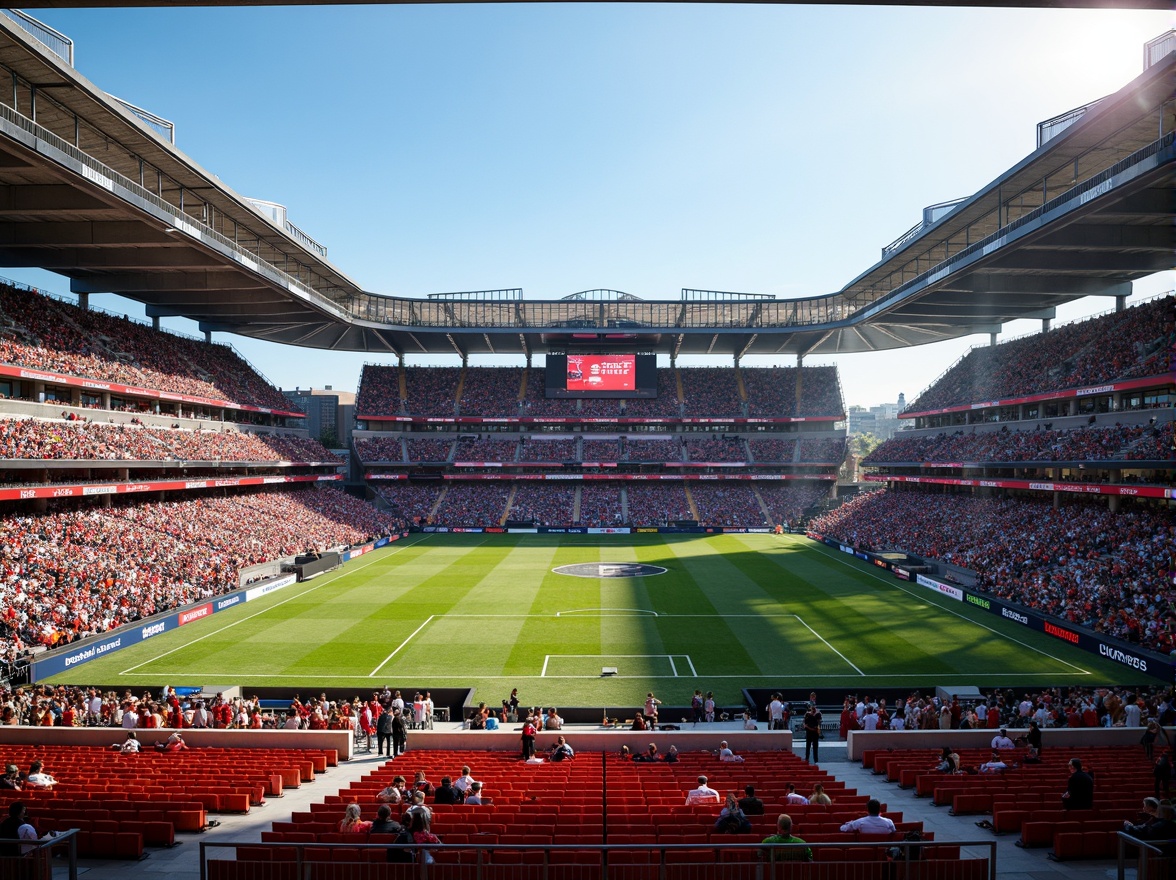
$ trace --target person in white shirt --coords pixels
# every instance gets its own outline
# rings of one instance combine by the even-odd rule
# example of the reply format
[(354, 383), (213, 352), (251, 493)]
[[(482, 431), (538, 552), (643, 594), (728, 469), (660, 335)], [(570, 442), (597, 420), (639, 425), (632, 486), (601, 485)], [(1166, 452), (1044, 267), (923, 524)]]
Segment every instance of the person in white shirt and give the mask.
[(787, 793), (784, 800), (789, 804), (805, 805), (809, 804), (809, 799), (797, 792), (793, 783), (787, 784)]
[(756, 721), (751, 715), (750, 711), (745, 711), (743, 715), (743, 730), (757, 730), (758, 726)]
[(490, 799), (486, 799), (482, 797), (482, 783), (475, 781), (471, 783), (469, 792), (464, 801), (466, 805), (479, 805), (491, 803)]
[(862, 729), (866, 731), (874, 731), (878, 729), (879, 717), (874, 707), (870, 705), (866, 714), (861, 718)]
[(452, 783), (453, 788), (461, 792), (463, 796), (467, 794), (469, 790), (475, 781), (472, 779), (470, 766), (463, 766), (460, 776)]
[(117, 743), (112, 745), (112, 749), (120, 751), (123, 754), (132, 754), (140, 752), (140, 744), (134, 731), (128, 731), (125, 741), (120, 744)]
[(1007, 769), (1007, 765), (1001, 758), (999, 751), (994, 748), (991, 754), (990, 761), (980, 766), (979, 773), (997, 773)]
[(431, 692), (426, 692), (424, 697), (425, 709), (425, 723), (428, 729), (433, 729), (434, 706), (434, 702), (431, 698)]
[(727, 741), (721, 741), (717, 755), (720, 761), (727, 762), (743, 762), (743, 757), (737, 755), (730, 749)]
[(101, 724), (101, 716), (103, 701), (99, 692), (95, 690), (91, 692), (90, 698), (88, 704), (87, 721), (87, 725), (94, 726)]
[(48, 773), (43, 772), (43, 763), (38, 760), (31, 762), (30, 771), (26, 780), (26, 786), (34, 788), (50, 789), (59, 782)]
[(774, 694), (772, 700), (767, 708), (769, 716), (771, 730), (782, 730), (784, 727), (783, 717), (784, 713), (784, 705), (781, 700), (779, 694)]
[(897, 713), (891, 718), (890, 725), (890, 730), (901, 731), (905, 729), (905, 720), (902, 714)]
[(661, 701), (654, 696), (653, 692), (649, 692), (645, 702), (644, 713), (651, 730), (656, 729), (658, 711), (657, 707), (661, 705)]
[(1014, 748), (1014, 742), (1007, 736), (1007, 729), (1002, 728), (997, 736), (994, 737), (991, 742), (991, 748), (995, 750), (1002, 749), (1010, 749)]
[(124, 711), (121, 726), (125, 729), (132, 730), (138, 728), (139, 716), (133, 705), (128, 704)]
[(1138, 727), (1142, 726), (1141, 719), (1141, 712), (1140, 708), (1136, 702), (1126, 702), (1123, 707), (1126, 727)]
[(844, 824), (839, 828), (843, 832), (858, 832), (872, 834), (878, 834), (891, 833), (895, 831), (895, 826), (893, 821), (880, 815), (881, 805), (877, 799), (871, 798), (866, 805), (867, 815)]
[(697, 781), (698, 787), (687, 794), (685, 804), (689, 805), (709, 803), (720, 803), (720, 798), (719, 793), (707, 785), (708, 780), (706, 776), (698, 776)]
[(980, 726), (985, 726), (987, 719), (987, 715), (988, 709), (986, 704), (980, 701), (975, 708), (975, 712)]
[(211, 719), (209, 711), (205, 707), (203, 700), (197, 702), (192, 714), (192, 727), (199, 729), (207, 728), (211, 726)]

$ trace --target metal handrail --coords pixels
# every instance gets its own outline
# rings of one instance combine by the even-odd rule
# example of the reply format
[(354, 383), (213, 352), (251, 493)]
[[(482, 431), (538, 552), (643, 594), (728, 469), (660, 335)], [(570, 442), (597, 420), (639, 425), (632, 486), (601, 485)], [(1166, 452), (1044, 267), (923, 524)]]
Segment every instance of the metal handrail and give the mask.
[(77, 849), (78, 829), (70, 829), (63, 832), (50, 832), (51, 836), (42, 838), (35, 842), (31, 841), (12, 841), (12, 845), (18, 845), (27, 849), (22, 855), (9, 857), (0, 857), (0, 876), (5, 876), (4, 863), (9, 861), (13, 862), (27, 860), (44, 862), (45, 876), (49, 876), (52, 872), (54, 850), (66, 846), (67, 880), (77, 880), (78, 876)]
[(1167, 855), (1161, 847), (1166, 846), (1170, 847), (1176, 845), (1176, 840), (1152, 841), (1144, 841), (1121, 830), (1117, 835), (1118, 840), (1117, 863), (1117, 880), (1126, 880), (1126, 874), (1127, 848), (1132, 847), (1137, 848), (1140, 854), (1138, 859), (1135, 880), (1148, 880), (1152, 859), (1161, 858), (1170, 861), (1172, 856)]
[[(869, 841), (804, 842), (792, 844), (736, 843), (715, 843), (704, 839), (695, 843), (673, 844), (526, 844), (510, 845), (487, 844), (303, 843), (252, 843), (209, 841), (200, 841), (200, 879), (208, 880), (208, 865), (211, 851), (238, 848), (294, 851), (297, 877), (304, 873), (307, 852), (338, 850), (403, 850), (435, 853), (476, 851), (476, 862), (464, 866), (473, 869), (474, 880), (479, 880), (491, 866), (487, 856), (495, 852), (538, 852), (544, 855), (541, 863), (527, 865), (538, 869), (542, 880), (561, 877), (566, 865), (550, 862), (550, 853), (567, 851), (600, 853), (603, 880), (607, 880), (609, 867), (608, 855), (614, 852), (650, 852), (658, 854), (658, 860), (648, 866), (665, 869), (667, 853), (706, 850), (717, 853), (755, 851), (762, 855), (755, 863), (758, 877), (763, 877), (765, 865), (805, 863), (800, 859), (781, 854), (797, 851), (832, 848), (845, 849), (901, 850), (902, 856), (895, 860), (908, 864), (922, 859), (921, 850), (942, 847), (988, 850), (988, 880), (996, 880), (997, 844), (995, 840)], [(417, 861), (421, 878), (429, 878), (432, 865), (423, 859)], [(453, 863), (437, 863), (438, 870), (450, 869)]]

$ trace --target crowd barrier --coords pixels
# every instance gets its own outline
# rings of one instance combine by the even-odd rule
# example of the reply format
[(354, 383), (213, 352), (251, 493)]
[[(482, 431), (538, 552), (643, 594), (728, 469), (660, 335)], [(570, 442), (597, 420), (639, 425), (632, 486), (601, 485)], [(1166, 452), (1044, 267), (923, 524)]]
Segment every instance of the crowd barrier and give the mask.
[[(244, 602), (252, 601), (296, 583), (298, 579), (296, 574), (290, 573), (202, 602), (149, 618), (143, 619), (104, 634), (73, 643), (68, 646), (39, 654), (31, 661), (30, 680), (36, 682), (67, 671), (95, 659), (228, 609)], [(408, 533), (404, 532), (376, 540), (344, 552), (341, 556), (343, 563), (405, 537)]]
[(897, 563), (880, 555), (859, 549), (813, 532), (808, 532), (807, 537), (893, 573), (896, 577), (933, 591), (946, 598), (971, 605), (1033, 630), (1057, 638), (1083, 650), (1144, 673), (1167, 684), (1173, 684), (1176, 671), (1171, 658), (1141, 649), (1135, 645), (1078, 628), (1069, 621), (1043, 614), (1030, 608), (954, 584), (947, 583), (911, 570), (912, 566)]

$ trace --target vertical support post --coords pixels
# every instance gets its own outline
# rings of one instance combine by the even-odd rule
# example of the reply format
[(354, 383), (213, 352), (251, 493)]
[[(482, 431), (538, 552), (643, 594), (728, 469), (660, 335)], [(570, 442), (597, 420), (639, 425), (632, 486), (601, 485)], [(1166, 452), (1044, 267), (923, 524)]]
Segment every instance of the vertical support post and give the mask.
[(997, 344), (997, 332), (993, 332), (989, 334), (990, 336), (990, 346), (994, 348)]
[(84, 311), (89, 309), (89, 292), (80, 292), (78, 295), (78, 308)]

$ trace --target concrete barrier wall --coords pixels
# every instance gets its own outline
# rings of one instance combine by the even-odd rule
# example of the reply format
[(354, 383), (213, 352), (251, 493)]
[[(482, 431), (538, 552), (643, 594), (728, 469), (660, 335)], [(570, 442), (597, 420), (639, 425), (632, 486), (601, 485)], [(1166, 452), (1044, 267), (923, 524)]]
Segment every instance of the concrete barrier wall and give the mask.
[[(859, 760), (866, 749), (940, 749), (945, 746), (960, 749), (989, 748), (997, 730), (983, 730), (883, 731), (849, 731), (847, 738), (847, 752), (850, 760)], [(1042, 734), (1042, 750), (1048, 750), (1051, 746), (1086, 747), (1139, 745), (1145, 728), (1120, 728), (1079, 728), (1043, 729)], [(1027, 728), (1006, 728), (1010, 738), (1014, 739), (1027, 733)], [(1176, 744), (1176, 728), (1165, 728), (1172, 741)]]
[[(351, 735), (349, 731), (226, 730), (186, 729), (181, 732), (186, 743), (193, 748), (210, 747), (235, 748), (286, 748), (335, 749), (341, 761), (352, 758)], [(126, 731), (120, 728), (59, 728), (5, 726), (0, 728), (0, 745), (64, 745), (107, 746), (126, 740)], [(169, 729), (136, 730), (137, 737), (146, 749), (156, 742), (166, 740), (173, 731)]]
[[(736, 754), (751, 752), (792, 750), (792, 733), (785, 731), (692, 731), (645, 731), (569, 728), (561, 732), (576, 752), (619, 752), (622, 745), (627, 745), (634, 754), (645, 751), (651, 742), (657, 744), (659, 753), (664, 754), (673, 743), (682, 754), (702, 750), (717, 751), (719, 742), (725, 739)], [(506, 731), (465, 731), (459, 730), (409, 731), (408, 743), (409, 749), (474, 749), (503, 752), (521, 752), (520, 731), (512, 726)], [(561, 733), (544, 731), (536, 737), (536, 751), (548, 751)]]

